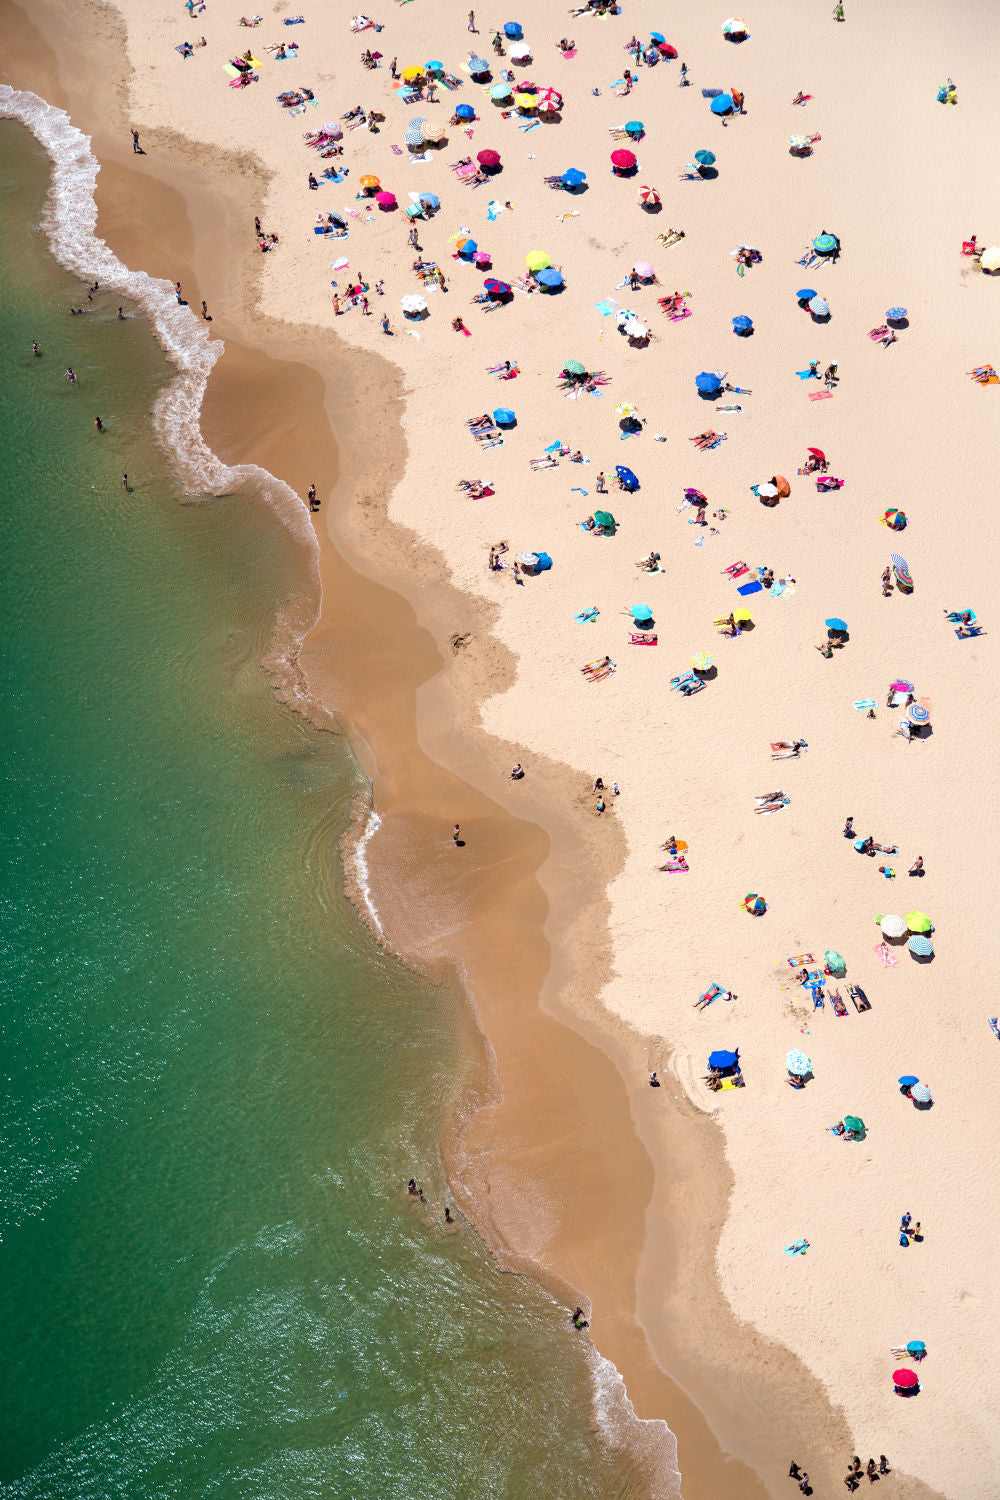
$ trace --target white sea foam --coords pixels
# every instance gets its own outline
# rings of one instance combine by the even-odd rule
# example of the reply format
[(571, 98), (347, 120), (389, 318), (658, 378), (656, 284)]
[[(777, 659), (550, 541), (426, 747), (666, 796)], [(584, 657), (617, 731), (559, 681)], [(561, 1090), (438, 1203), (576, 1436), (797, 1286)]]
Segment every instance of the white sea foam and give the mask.
[(378, 910), (371, 890), (369, 866), (367, 860), (367, 846), (383, 822), (373, 806), (371, 806), (364, 830), (354, 846), (353, 859), (358, 888), (366, 909), (379, 934), (384, 937), (384, 933)]
[(97, 233), (97, 208), (94, 193), (100, 165), (91, 148), (91, 140), (73, 124), (68, 114), (33, 93), (0, 84), (0, 117), (20, 120), (44, 147), (53, 164), (51, 187), (41, 221), (57, 261), (80, 278), (99, 280), (104, 289), (118, 291), (142, 306), (164, 351), (179, 372), (160, 393), (152, 414), (158, 438), (176, 465), (188, 494), (220, 496), (250, 483), (257, 487), (295, 537), (318, 559), (318, 545), (303, 501), (288, 485), (257, 465), (225, 465), (206, 444), (200, 429), (199, 415), (208, 377), (225, 346), (187, 306), (177, 302), (172, 283), (126, 267)]
[(594, 1349), (591, 1365), (591, 1374), (595, 1422), (604, 1439), (612, 1446), (626, 1449), (635, 1454), (652, 1486), (648, 1493), (652, 1500), (681, 1500), (681, 1473), (678, 1466), (677, 1440), (665, 1420), (638, 1418), (627, 1392), (624, 1380), (613, 1363)]

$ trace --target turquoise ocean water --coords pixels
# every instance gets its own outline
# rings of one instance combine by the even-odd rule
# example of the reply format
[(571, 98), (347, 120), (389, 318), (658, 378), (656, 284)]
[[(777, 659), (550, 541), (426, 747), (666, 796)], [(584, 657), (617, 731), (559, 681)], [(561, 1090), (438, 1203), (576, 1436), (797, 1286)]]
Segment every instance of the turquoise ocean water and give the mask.
[[(461, 1000), (412, 976), (370, 942), (343, 894), (337, 845), (365, 786), (343, 743), (280, 707), (260, 666), (278, 612), (301, 579), (304, 554), (274, 513), (247, 491), (209, 504), (187, 504), (150, 428), (150, 407), (172, 372), (144, 317), (114, 318), (121, 294), (100, 295), (82, 318), (68, 315), (81, 283), (55, 262), (39, 226), (50, 160), (21, 125), (0, 124), (3, 507), (2, 677), (3, 871), (0, 941), (3, 1094), (0, 1310), (4, 1336), (0, 1497), (37, 1497), (613, 1497), (652, 1493), (637, 1454), (663, 1435), (624, 1421), (619, 1384), (549, 1296), (528, 1279), (499, 1272), (468, 1225), (446, 1234), (439, 1132), (469, 1074), (470, 1030)], [(411, 1172), (427, 1187), (426, 1210), (402, 1192)]]

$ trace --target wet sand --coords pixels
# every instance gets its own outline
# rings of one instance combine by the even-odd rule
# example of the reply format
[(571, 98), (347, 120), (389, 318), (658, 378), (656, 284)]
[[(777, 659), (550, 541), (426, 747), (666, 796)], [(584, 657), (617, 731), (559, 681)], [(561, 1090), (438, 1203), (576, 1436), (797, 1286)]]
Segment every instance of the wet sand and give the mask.
[[(817, 1481), (847, 1452), (847, 1433), (798, 1359), (737, 1323), (718, 1286), (713, 1259), (730, 1185), (718, 1130), (669, 1083), (656, 1093), (646, 1088), (647, 1043), (599, 1010), (592, 996), (610, 955), (603, 892), (623, 858), (613, 818), (593, 822), (578, 774), (536, 762), (531, 785), (509, 785), (496, 743), (470, 732), (469, 697), (495, 686), (509, 668), (503, 649), (487, 638), (488, 608), (445, 585), (437, 558), (385, 520), (385, 496), (402, 457), (395, 372), (376, 358), (341, 349), (327, 337), (257, 318), (253, 290), (257, 261), (249, 234), (257, 191), (250, 171), (207, 162), (181, 140), (144, 139), (151, 155), (136, 166), (127, 151), (128, 131), (109, 83), (122, 54), (108, 11), (40, 6), (32, 14), (59, 44), (58, 62), (19, 10), (10, 10), (5, 77), (62, 105), (96, 140), (102, 232), (125, 262), (181, 282), (192, 306), (205, 296), (228, 349), (211, 380), (202, 423), (207, 440), (225, 460), (258, 462), (300, 490), (315, 481), (321, 493), (341, 482), (318, 518), (324, 610), (300, 657), (311, 690), (335, 711), (373, 782), (383, 829), (369, 856), (387, 941), (418, 965), (462, 973), (496, 1066), (490, 1101), (448, 1141), (453, 1183), (465, 1212), (501, 1254), (589, 1308), (596, 1346), (621, 1371), (638, 1416), (666, 1419), (677, 1438), (686, 1497), (785, 1493), (788, 1452), (804, 1458)], [(438, 676), (452, 636), (467, 636), (447, 676)], [(564, 936), (553, 968), (546, 926)], [(454, 849), (449, 830), (460, 822), (467, 847)], [(753, 1369), (753, 1385), (732, 1380), (733, 1368)], [(574, 994), (571, 1015), (556, 997)]]

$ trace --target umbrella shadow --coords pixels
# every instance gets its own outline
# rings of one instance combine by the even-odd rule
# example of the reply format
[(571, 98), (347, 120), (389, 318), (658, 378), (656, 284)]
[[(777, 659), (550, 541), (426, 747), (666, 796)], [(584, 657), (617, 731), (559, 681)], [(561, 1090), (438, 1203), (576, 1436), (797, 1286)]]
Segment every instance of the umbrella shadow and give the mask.
[(934, 1099), (924, 1101), (922, 1100), (911, 1099), (914, 1109), (919, 1111), (926, 1112), (934, 1107)]
[(714, 665), (703, 669), (693, 668), (699, 678), (705, 681), (714, 681), (718, 676), (718, 669)]
[[(924, 954), (924, 955), (913, 953), (911, 949), (911, 957), (915, 963), (927, 965), (933, 962), (935, 954)], [(914, 1101), (915, 1105), (918, 1102)]]
[(640, 205), (643, 211), (648, 214), (652, 215), (661, 213), (663, 209), (662, 201), (657, 203), (648, 203)]
[(719, 178), (719, 170), (712, 166), (701, 166), (699, 169), (699, 176), (702, 181), (713, 181)]
[(887, 322), (891, 328), (898, 329), (905, 329), (910, 326), (908, 318), (892, 319), (887, 318)]
[[(820, 314), (810, 311), (811, 320), (816, 324), (821, 325), (825, 325), (831, 322), (832, 318), (832, 313)], [(804, 304), (807, 308), (809, 304)]]

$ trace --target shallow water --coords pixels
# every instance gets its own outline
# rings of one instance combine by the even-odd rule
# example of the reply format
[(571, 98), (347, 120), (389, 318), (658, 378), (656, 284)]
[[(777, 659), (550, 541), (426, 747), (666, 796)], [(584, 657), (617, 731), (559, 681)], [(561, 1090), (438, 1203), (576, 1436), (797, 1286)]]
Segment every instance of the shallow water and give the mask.
[[(259, 664), (290, 597), (308, 600), (306, 549), (250, 487), (208, 504), (185, 503), (175, 474), (154, 442), (150, 413), (170, 371), (142, 316), (114, 317), (122, 296), (99, 293), (82, 318), (68, 315), (85, 290), (52, 260), (39, 225), (49, 161), (20, 125), (0, 126), (3, 303), (1, 307), (4, 551), (2, 712), (4, 885), (0, 944), (4, 1077), (1, 1317), (5, 1331), (0, 1496), (620, 1496), (649, 1493), (637, 1459), (602, 1440), (617, 1403), (614, 1381), (553, 1300), (530, 1280), (498, 1271), (469, 1226), (444, 1231), (441, 1126), (480, 1076), (479, 1050), (461, 999), (408, 973), (374, 945), (343, 895), (338, 842), (367, 787), (342, 741), (280, 707)], [(411, 1172), (427, 1187), (426, 1210), (401, 1191)]]

